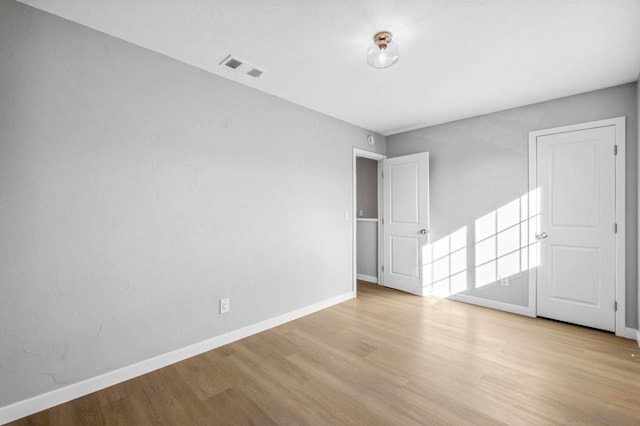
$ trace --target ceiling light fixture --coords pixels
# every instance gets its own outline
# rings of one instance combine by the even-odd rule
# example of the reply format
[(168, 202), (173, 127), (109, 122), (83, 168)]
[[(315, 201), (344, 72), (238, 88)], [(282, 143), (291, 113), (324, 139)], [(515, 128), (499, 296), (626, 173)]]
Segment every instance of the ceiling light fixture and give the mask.
[(374, 43), (369, 48), (367, 52), (367, 63), (372, 67), (380, 69), (389, 67), (397, 62), (399, 58), (399, 49), (398, 44), (392, 41), (392, 33), (385, 31), (376, 34), (373, 38)]

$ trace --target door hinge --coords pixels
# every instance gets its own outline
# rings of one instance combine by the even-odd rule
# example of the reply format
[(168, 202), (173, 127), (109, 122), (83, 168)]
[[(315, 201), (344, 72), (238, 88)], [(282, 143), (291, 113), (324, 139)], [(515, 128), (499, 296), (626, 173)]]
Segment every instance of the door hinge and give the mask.
[(614, 311), (616, 311), (617, 313), (618, 307), (618, 302), (616, 301), (614, 301)]
[(381, 271), (384, 272), (384, 265), (381, 266)]
[(617, 155), (618, 153), (618, 145), (616, 145), (618, 144), (614, 145), (614, 155)]
[(618, 231), (618, 227), (617, 223), (614, 223), (614, 233), (617, 233)]
[(381, 218), (381, 223), (384, 224), (384, 217)]

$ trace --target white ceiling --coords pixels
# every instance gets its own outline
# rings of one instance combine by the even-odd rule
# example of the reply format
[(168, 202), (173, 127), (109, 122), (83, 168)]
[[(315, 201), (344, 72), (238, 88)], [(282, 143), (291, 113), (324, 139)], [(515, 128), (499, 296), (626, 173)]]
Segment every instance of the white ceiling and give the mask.
[[(22, 0), (22, 2), (309, 108), (385, 135), (635, 81), (640, 71), (640, 0), (160, 0)], [(380, 30), (391, 31), (400, 48), (400, 61), (391, 68), (380, 70), (367, 66), (365, 55), (373, 34)], [(223, 68), (217, 64), (230, 53), (267, 71), (259, 80)]]

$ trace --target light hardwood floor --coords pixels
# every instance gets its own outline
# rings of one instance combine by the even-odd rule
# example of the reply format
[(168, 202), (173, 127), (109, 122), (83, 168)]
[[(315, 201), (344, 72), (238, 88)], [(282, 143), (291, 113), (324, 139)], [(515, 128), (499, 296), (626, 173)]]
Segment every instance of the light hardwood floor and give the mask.
[(640, 425), (640, 359), (630, 355), (640, 353), (635, 342), (603, 332), (541, 319), (534, 319), (436, 298), (421, 298), (359, 281), (358, 298), (201, 355), (17, 421), (14, 425), (125, 425), (306, 424), (321, 425), (344, 424), (388, 425), (437, 424), (472, 425), (497, 424), (625, 424)]

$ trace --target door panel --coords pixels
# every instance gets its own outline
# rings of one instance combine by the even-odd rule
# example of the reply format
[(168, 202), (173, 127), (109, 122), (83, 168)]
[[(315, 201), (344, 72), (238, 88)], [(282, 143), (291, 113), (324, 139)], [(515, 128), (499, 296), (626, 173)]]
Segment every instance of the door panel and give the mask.
[(383, 285), (416, 294), (422, 295), (422, 273), (421, 262), (422, 250), (428, 241), (428, 153), (422, 153), (388, 159), (383, 161), (383, 281)]
[(599, 298), (600, 262), (598, 249), (587, 247), (567, 247), (556, 245), (551, 247), (552, 253), (552, 277), (553, 281), (552, 298), (555, 300), (586, 304), (593, 306), (598, 306)]
[(395, 275), (401, 275), (410, 278), (418, 279), (419, 250), (420, 242), (418, 238), (395, 236), (391, 235), (391, 248), (390, 252), (391, 256), (391, 273)]
[(397, 224), (401, 223), (408, 224), (419, 224), (419, 196), (418, 192), (420, 175), (419, 170), (419, 164), (414, 162), (408, 163), (390, 164), (388, 174), (391, 190), (390, 194), (392, 198), (391, 203), (391, 212), (389, 222), (393, 224)]
[(597, 159), (597, 140), (587, 140), (577, 143), (550, 145), (553, 165), (551, 169), (552, 177), (553, 216), (552, 220), (554, 226), (574, 227), (597, 227), (598, 223), (599, 188), (598, 184), (600, 168)]
[(615, 159), (614, 154), (615, 126), (608, 126), (541, 136), (536, 138), (537, 162), (536, 178), (540, 194), (541, 214), (536, 230), (540, 239), (541, 260), (537, 276), (537, 315), (611, 331), (615, 329), (615, 235), (614, 231), (615, 215)]

